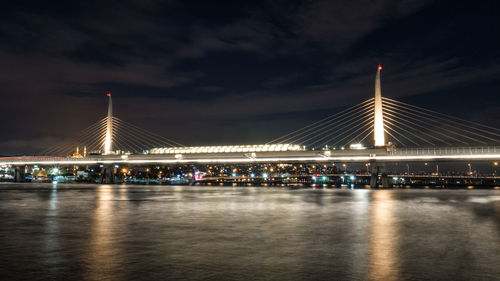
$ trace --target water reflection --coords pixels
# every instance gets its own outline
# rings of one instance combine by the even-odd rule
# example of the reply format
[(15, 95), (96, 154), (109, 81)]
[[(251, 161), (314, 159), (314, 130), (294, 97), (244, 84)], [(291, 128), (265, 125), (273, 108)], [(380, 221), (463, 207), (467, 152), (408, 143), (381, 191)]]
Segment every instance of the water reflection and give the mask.
[[(89, 273), (89, 280), (102, 280), (104, 276), (110, 276), (111, 272), (113, 275), (119, 275), (120, 253), (120, 247), (114, 244), (114, 237), (116, 233), (114, 233), (114, 224), (117, 220), (113, 218), (113, 204), (114, 202), (113, 187), (105, 185), (97, 188), (96, 200), (95, 205), (90, 232), (90, 248), (88, 253)], [(117, 276), (117, 280), (121, 278)]]
[(50, 192), (50, 196), (48, 202), (48, 207), (45, 214), (45, 220), (44, 243), (43, 260), (46, 266), (51, 269), (51, 274), (55, 275), (57, 268), (57, 264), (61, 262), (61, 257), (58, 253), (60, 246), (59, 240), (60, 236), (58, 212), (58, 195), (57, 184), (54, 184)]
[(59, 185), (0, 185), (0, 276), (6, 280), (310, 280), (497, 280), (500, 273), (498, 262), (500, 250), (500, 192), (495, 190), (325, 190), (248, 187), (137, 186)]
[(369, 237), (371, 254), (370, 261), (369, 279), (374, 280), (399, 280), (398, 249), (398, 229), (396, 221), (395, 212), (396, 208), (395, 204), (394, 193), (389, 191), (374, 191), (372, 197), (372, 207), (370, 233)]
[(366, 269), (367, 253), (367, 249), (368, 243), (366, 238), (368, 229), (368, 222), (370, 207), (370, 190), (356, 190), (353, 194), (355, 202), (350, 212), (352, 216), (351, 228), (352, 227), (351, 233), (355, 236), (355, 241), (361, 241), (358, 243), (352, 243), (351, 246), (352, 255), (350, 255), (351, 260), (350, 264), (352, 269), (350, 274), (352, 275), (354, 280), (363, 280), (363, 273)]

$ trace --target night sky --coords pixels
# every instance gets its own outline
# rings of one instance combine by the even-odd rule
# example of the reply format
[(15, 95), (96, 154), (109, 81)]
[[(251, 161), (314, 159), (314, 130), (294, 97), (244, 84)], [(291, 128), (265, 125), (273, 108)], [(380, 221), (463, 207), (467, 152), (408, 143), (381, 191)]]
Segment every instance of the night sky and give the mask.
[(500, 128), (500, 26), (498, 1), (426, 1), (422, 0), (334, 1), (125, 1), (88, 1), (11, 1), (2, 4), (0, 11), (0, 64), (2, 71), (0, 78), (0, 115), (2, 123), (0, 134), (0, 155), (11, 155), (39, 151), (105, 117), (107, 103), (105, 92), (112, 91), (117, 117), (186, 145), (221, 144), (256, 144), (265, 142), (372, 97), (376, 66), (383, 64), (382, 91), (384, 96)]

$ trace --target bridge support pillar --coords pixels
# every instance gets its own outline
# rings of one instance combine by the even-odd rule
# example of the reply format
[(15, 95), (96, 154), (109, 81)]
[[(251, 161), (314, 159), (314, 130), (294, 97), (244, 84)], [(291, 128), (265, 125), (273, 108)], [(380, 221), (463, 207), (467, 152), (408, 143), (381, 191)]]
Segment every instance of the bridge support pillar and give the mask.
[(375, 188), (377, 187), (378, 175), (379, 171), (379, 167), (374, 165), (372, 162), (372, 171), (370, 181), (370, 186), (371, 188)]
[(103, 166), (101, 170), (101, 174), (100, 183), (105, 184), (113, 184), (115, 181), (114, 169), (113, 165), (105, 165), (107, 166)]
[(373, 173), (371, 174), (370, 183), (370, 187), (372, 188), (376, 188), (377, 186), (377, 181), (378, 177), (377, 173)]
[(390, 188), (391, 186), (389, 182), (389, 180), (387, 175), (384, 171), (381, 176), (382, 186), (384, 188)]
[(390, 188), (391, 186), (386, 171), (385, 162), (380, 165), (372, 161), (371, 165), (373, 168), (371, 175), (370, 182), (370, 187), (375, 189), (378, 185), (378, 179), (379, 173), (381, 176), (381, 183), (383, 188)]
[(14, 182), (25, 182), (25, 166), (15, 166), (14, 171)]

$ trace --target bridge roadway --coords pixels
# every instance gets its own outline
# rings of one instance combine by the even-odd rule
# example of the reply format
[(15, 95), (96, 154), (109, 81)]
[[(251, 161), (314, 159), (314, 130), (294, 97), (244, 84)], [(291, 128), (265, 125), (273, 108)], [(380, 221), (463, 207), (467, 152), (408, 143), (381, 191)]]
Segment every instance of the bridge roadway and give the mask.
[[(489, 175), (485, 176), (473, 175), (459, 175), (417, 174), (387, 174), (387, 177), (391, 178), (398, 177), (396, 178), (415, 179), (433, 179), (437, 178), (444, 179), (469, 180), (478, 180), (483, 179), (496, 180), (500, 180), (500, 176), (494, 176)], [(271, 175), (267, 177), (259, 176), (258, 175), (251, 177), (243, 175), (239, 176), (220, 176), (204, 177), (195, 181), (199, 182), (218, 180), (222, 179), (229, 180), (264, 180), (283, 179), (283, 177), (276, 173), (276, 175)], [(324, 174), (320, 174), (320, 176), (332, 177), (353, 176), (357, 178), (370, 178), (372, 175), (372, 173), (357, 173), (345, 172), (347, 173)], [(316, 176), (316, 174), (289, 174), (284, 177), (288, 179), (295, 178), (310, 178)]]
[(467, 147), (398, 149), (388, 150), (384, 148), (367, 149), (325, 150), (285, 151), (278, 152), (232, 153), (203, 153), (181, 154), (142, 154), (120, 155), (89, 155), (84, 158), (79, 158), (44, 156), (24, 156), (0, 158), (0, 166), (12, 165), (16, 166), (27, 165), (58, 165), (129, 164), (181, 164), (242, 163), (296, 163), (301, 162), (305, 163), (326, 162), (392, 162), (445, 161), (479, 161), (500, 160), (500, 147)]

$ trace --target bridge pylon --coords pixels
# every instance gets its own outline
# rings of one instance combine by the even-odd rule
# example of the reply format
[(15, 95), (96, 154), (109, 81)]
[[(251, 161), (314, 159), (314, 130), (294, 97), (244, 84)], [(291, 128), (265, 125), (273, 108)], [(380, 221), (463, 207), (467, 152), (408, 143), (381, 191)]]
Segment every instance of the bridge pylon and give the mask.
[(110, 91), (109, 93), (108, 91), (107, 95), (109, 99), (108, 108), (108, 113), (106, 123), (106, 133), (104, 143), (104, 154), (106, 155), (111, 154), (112, 150), (113, 128), (113, 116), (112, 99)]
[(385, 140), (384, 127), (383, 110), (382, 103), (381, 86), (380, 75), (382, 68), (380, 64), (377, 69), (376, 77), (375, 82), (375, 89), (374, 112), (374, 143), (375, 147), (381, 147), (386, 145)]

